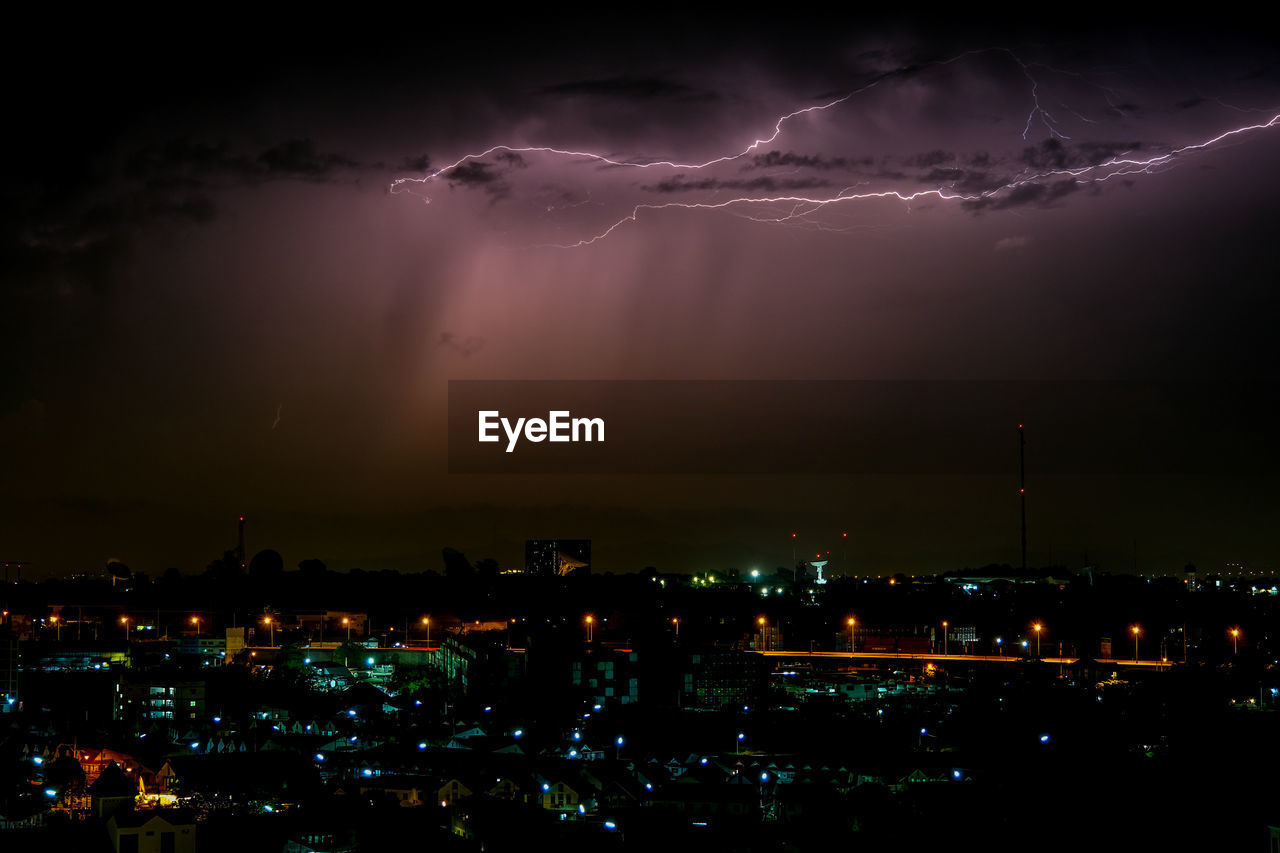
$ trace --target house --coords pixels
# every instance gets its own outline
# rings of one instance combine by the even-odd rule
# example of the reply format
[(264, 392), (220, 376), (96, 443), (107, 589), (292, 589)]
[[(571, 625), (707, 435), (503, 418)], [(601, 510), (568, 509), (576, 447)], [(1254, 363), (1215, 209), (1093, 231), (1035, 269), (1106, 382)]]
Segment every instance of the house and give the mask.
[(112, 814), (107, 822), (107, 831), (112, 850), (118, 853), (196, 853), (196, 827), (192, 813), (186, 809), (166, 809), (144, 810), (122, 809)]

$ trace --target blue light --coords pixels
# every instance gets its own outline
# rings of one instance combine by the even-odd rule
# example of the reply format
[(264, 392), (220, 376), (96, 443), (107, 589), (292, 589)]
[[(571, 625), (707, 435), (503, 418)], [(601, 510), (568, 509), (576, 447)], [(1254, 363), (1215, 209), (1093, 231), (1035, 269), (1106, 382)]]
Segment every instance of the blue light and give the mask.
[(543, 783), (541, 787), (544, 792), (548, 792), (550, 789), (550, 785), (547, 783)]
[(708, 759), (704, 757), (700, 760), (700, 764), (704, 766), (708, 764)]
[(373, 657), (369, 657), (368, 659), (367, 657), (367, 665), (372, 666), (374, 665), (374, 659)]
[(575, 758), (579, 755), (576, 749), (571, 749), (568, 754), (570, 758)]
[(581, 733), (576, 731), (572, 734), (573, 740), (577, 741), (581, 740)]
[(52, 798), (56, 798), (58, 795), (57, 791), (53, 789), (46, 789), (45, 793), (48, 797)]
[(355, 709), (351, 709), (347, 712), (350, 717), (355, 717), (357, 713)]
[(36, 765), (43, 765), (43, 757), (37, 756), (32, 759)]
[(192, 742), (189, 747), (193, 750), (197, 750), (199, 747), (199, 742)]
[(921, 728), (919, 733), (923, 736), (928, 734), (928, 732), (926, 728)]
[(1050, 742), (1050, 737), (1047, 733), (1040, 736), (1040, 741), (1042, 744), (1046, 744)]
[(619, 747), (620, 746), (624, 744), (624, 739), (621, 735), (616, 738), (616, 743)]
[(524, 734), (523, 729), (516, 729), (513, 733), (513, 737), (520, 738)]
[(953, 778), (959, 780), (962, 776), (961, 770), (953, 770)]
[(318, 762), (324, 762), (326, 759), (323, 754), (319, 752), (315, 754), (315, 760)]
[(577, 809), (579, 814), (585, 814), (585, 807), (583, 804), (579, 804)]
[(593, 706), (593, 710), (598, 711), (599, 711), (603, 708), (600, 704), (596, 704), (594, 705)]
[(417, 746), (418, 750), (422, 751), (427, 749), (427, 742), (420, 742)]
[(769, 777), (765, 771), (760, 774), (760, 782), (767, 782)]
[(645, 789), (649, 791), (653, 791), (653, 787), (652, 783), (645, 783)]
[(605, 821), (603, 826), (607, 829), (611, 830), (616, 829), (616, 823), (612, 821)]
[(366, 768), (362, 770), (362, 775), (366, 777), (371, 777), (373, 774), (372, 769)]

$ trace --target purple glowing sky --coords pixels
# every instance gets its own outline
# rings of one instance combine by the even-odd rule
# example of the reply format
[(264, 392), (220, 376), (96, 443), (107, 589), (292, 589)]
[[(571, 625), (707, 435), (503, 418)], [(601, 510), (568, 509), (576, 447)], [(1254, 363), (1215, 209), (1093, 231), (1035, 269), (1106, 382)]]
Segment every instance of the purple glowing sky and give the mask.
[[(25, 133), (6, 142), (4, 382), (0, 426), (5, 447), (0, 559), (30, 559), (45, 573), (96, 566), (112, 556), (149, 571), (199, 569), (233, 542), (235, 516), (250, 516), (250, 549), (277, 547), (289, 565), (315, 555), (338, 567), (437, 567), (442, 544), (517, 564), (525, 536), (592, 536), (601, 569), (774, 566), (787, 561), (792, 528), (815, 543), (849, 529), (863, 570), (934, 570), (1016, 559), (1016, 508), (1004, 478), (505, 478), (444, 474), (444, 383), (462, 378), (1149, 379), (1268, 377), (1280, 127), (1258, 129), (1184, 152), (1231, 129), (1269, 123), (1280, 111), (1275, 46), (1210, 34), (1083, 35), (1047, 40), (967, 28), (941, 38), (904, 29), (650, 27), (626, 33), (517, 27), (472, 31), (458, 18), (425, 40), (328, 31), (288, 40), (221, 30), (200, 40), (106, 45), (74, 34), (45, 74), (26, 57), (6, 59)], [(1059, 478), (1036, 486), (1032, 559), (1128, 569), (1135, 539), (1145, 569), (1234, 560), (1275, 567), (1273, 478), (1214, 476)]]

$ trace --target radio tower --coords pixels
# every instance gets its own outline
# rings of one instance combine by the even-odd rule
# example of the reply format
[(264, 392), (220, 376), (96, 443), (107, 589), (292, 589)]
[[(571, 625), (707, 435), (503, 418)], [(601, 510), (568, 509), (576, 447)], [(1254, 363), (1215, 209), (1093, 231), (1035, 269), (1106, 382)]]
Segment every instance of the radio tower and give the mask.
[[(238, 535), (236, 551), (236, 558), (239, 566), (242, 570), (246, 568), (245, 547), (245, 517), (241, 515), (238, 522)], [(1025, 551), (1025, 534), (1024, 536), (1024, 553)]]
[(1027, 534), (1025, 488), (1025, 438), (1023, 424), (1018, 424), (1020, 469), (1020, 486), (1019, 490), (1021, 509), (1021, 568), (1025, 573), (1027, 566)]

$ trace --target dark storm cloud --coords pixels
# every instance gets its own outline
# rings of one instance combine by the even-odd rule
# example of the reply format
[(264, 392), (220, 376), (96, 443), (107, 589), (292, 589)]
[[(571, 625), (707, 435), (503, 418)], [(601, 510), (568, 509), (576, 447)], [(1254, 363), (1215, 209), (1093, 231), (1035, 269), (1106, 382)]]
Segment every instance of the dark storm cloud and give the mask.
[(354, 160), (341, 154), (320, 152), (312, 139), (290, 139), (263, 152), (258, 159), (265, 167), (268, 174), (274, 176), (282, 175), (310, 179), (327, 179), (336, 171), (356, 168), (360, 165)]
[(871, 158), (825, 157), (820, 155), (800, 154), (793, 151), (782, 152), (777, 150), (772, 150), (764, 154), (757, 155), (741, 169), (745, 171), (755, 168), (806, 168), (820, 170), (848, 170), (858, 167), (869, 166), (873, 162)]
[(203, 185), (210, 182), (253, 183), (273, 179), (291, 179), (319, 181), (336, 179), (339, 174), (362, 168), (360, 161), (341, 153), (322, 150), (311, 138), (291, 138), (265, 148), (255, 155), (234, 151), (225, 141), (211, 142), (186, 138), (175, 138), (156, 145), (141, 148), (127, 157), (122, 172), (124, 178), (141, 182), (149, 188), (160, 189), (175, 186)]
[(431, 163), (431, 159), (429, 155), (424, 154), (405, 158), (400, 165), (399, 171), (403, 171), (424, 173), (430, 171)]
[(974, 212), (989, 210), (1004, 210), (1020, 207), (1048, 207), (1082, 188), (1074, 178), (1051, 183), (1025, 184), (1014, 188), (1008, 192), (962, 202), (964, 209)]
[(748, 180), (725, 180), (710, 178), (691, 181), (680, 175), (653, 185), (643, 185), (642, 189), (649, 192), (672, 193), (703, 191), (730, 190), (753, 192), (774, 192), (791, 191), (830, 186), (830, 182), (824, 179), (814, 177), (804, 178), (777, 178), (765, 176)]
[(23, 245), (59, 252), (80, 252), (104, 242), (124, 240), (141, 228), (153, 225), (206, 225), (216, 220), (220, 212), (214, 196), (217, 191), (242, 186), (257, 186), (271, 181), (339, 182), (357, 171), (377, 168), (377, 164), (366, 165), (351, 156), (322, 149), (312, 138), (291, 138), (250, 153), (236, 150), (228, 142), (176, 137), (152, 145), (142, 146), (124, 156), (117, 170), (98, 169), (57, 195), (41, 192), (30, 206), (28, 220), (18, 236)]
[(1038, 145), (1025, 148), (1019, 157), (1019, 161), (1027, 166), (1037, 169), (1063, 169), (1095, 166), (1120, 155), (1143, 150), (1143, 143), (1137, 141), (1125, 143), (1105, 141), (1090, 141), (1065, 143), (1055, 138), (1049, 138)]
[(513, 190), (506, 178), (512, 171), (525, 168), (526, 162), (519, 154), (512, 152), (500, 152), (494, 156), (496, 163), (481, 161), (469, 161), (448, 170), (446, 178), (451, 187), (458, 186), (482, 190), (495, 201), (509, 198)]

